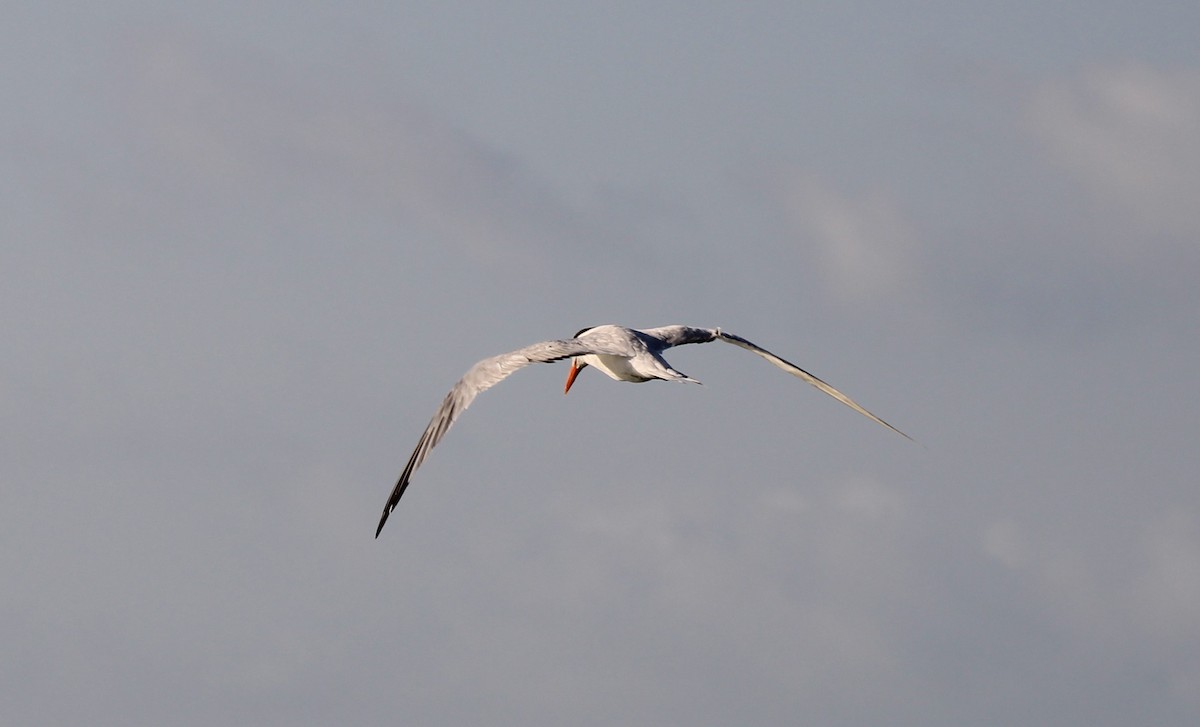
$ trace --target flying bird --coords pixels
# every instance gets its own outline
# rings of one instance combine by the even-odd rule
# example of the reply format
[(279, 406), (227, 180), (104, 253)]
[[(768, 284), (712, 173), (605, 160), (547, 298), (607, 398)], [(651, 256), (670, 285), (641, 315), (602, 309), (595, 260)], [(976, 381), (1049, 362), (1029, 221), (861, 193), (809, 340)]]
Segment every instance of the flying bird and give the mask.
[(720, 340), (743, 348), (757, 354), (781, 369), (805, 381), (863, 415), (909, 439), (907, 435), (868, 411), (845, 395), (814, 375), (739, 336), (714, 328), (701, 328), (675, 325), (646, 329), (633, 329), (615, 325), (603, 325), (581, 329), (570, 339), (544, 341), (507, 353), (485, 359), (473, 365), (448, 393), (422, 435), (388, 499), (377, 527), (376, 538), (408, 486), (411, 477), (458, 418), (479, 394), (532, 363), (548, 363), (570, 358), (571, 364), (563, 392), (568, 393), (582, 369), (592, 366), (614, 380), (638, 383), (655, 380), (701, 383), (673, 368), (661, 355), (663, 351), (679, 345), (705, 343)]

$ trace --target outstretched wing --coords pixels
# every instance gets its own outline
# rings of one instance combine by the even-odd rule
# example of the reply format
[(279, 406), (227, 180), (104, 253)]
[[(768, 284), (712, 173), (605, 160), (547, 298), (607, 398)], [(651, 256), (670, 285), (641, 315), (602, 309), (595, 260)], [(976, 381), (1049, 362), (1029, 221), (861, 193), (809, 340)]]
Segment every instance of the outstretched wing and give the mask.
[(806, 381), (818, 389), (858, 412), (878, 423), (911, 440), (909, 436), (870, 412), (830, 385), (814, 375), (787, 361), (767, 350), (739, 336), (716, 329), (714, 337), (758, 354), (779, 368)]
[(722, 331), (718, 328), (703, 328), (680, 325), (672, 325), (638, 331), (648, 339), (648, 346), (656, 352), (680, 345), (712, 342), (719, 339), (753, 352), (764, 358), (785, 371), (806, 381), (818, 389), (858, 412), (911, 440), (909, 436), (868, 411), (844, 394), (814, 375), (740, 336)]
[(467, 409), (477, 396), (517, 371), (533, 363), (547, 363), (587, 354), (626, 355), (627, 348), (618, 349), (578, 339), (567, 339), (542, 342), (508, 353), (485, 359), (472, 366), (447, 394), (420, 439), (388, 499), (376, 531), (377, 538), (390, 514), (407, 488), (411, 476), (420, 466), (461, 414)]
[(716, 339), (719, 335), (719, 329), (711, 328), (700, 328), (681, 325), (672, 325), (636, 331), (644, 335), (643, 339), (651, 350), (657, 353), (675, 346), (690, 344), (707, 343)]

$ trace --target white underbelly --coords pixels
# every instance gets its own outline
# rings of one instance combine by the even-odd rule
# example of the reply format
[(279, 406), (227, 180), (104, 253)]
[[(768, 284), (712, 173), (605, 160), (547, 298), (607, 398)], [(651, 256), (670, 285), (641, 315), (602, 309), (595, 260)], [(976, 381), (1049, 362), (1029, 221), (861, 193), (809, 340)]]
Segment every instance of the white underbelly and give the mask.
[(582, 357), (584, 362), (598, 369), (614, 380), (630, 382), (642, 382), (650, 380), (655, 377), (642, 374), (633, 367), (633, 359), (619, 356), (591, 354)]

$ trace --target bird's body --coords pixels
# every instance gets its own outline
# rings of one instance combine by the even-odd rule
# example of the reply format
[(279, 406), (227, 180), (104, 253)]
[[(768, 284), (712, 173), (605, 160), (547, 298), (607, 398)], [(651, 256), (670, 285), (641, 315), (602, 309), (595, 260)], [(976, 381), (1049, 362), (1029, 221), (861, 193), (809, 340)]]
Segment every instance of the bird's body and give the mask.
[(868, 411), (817, 377), (741, 337), (713, 328), (701, 328), (677, 325), (646, 329), (632, 329), (612, 324), (581, 329), (573, 338), (545, 341), (508, 353), (485, 359), (472, 366), (448, 393), (421, 437), (387, 501), (376, 532), (376, 538), (408, 485), (411, 476), (461, 414), (479, 394), (531, 363), (547, 363), (572, 358), (572, 365), (564, 390), (569, 391), (578, 373), (588, 366), (594, 367), (614, 380), (637, 383), (656, 380), (700, 382), (672, 368), (660, 353), (674, 346), (722, 340), (760, 355), (776, 366), (802, 379), (860, 413), (907, 438), (904, 434)]
[[(686, 329), (693, 332), (690, 340), (671, 343), (669, 335), (660, 337), (659, 333), (667, 329), (636, 330), (613, 325), (604, 325), (581, 331), (576, 338), (598, 349), (623, 351), (619, 354), (607, 353), (590, 353), (575, 357), (579, 364), (593, 366), (614, 380), (637, 383), (655, 380), (673, 380), (696, 381), (672, 368), (660, 354), (662, 350), (683, 343), (699, 343), (704, 337), (711, 341), (717, 334), (716, 329)], [(677, 340), (682, 338), (684, 331), (675, 331)], [(685, 329), (681, 325), (670, 329)]]

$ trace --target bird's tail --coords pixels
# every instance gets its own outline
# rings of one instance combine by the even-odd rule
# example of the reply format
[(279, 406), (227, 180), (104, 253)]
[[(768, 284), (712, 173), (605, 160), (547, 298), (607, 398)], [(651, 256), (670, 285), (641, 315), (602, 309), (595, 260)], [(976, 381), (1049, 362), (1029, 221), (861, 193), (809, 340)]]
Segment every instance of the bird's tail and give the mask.
[(668, 369), (670, 376), (668, 377), (664, 377), (665, 380), (672, 381), (694, 383), (702, 386), (702, 382), (674, 369)]

